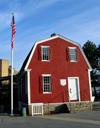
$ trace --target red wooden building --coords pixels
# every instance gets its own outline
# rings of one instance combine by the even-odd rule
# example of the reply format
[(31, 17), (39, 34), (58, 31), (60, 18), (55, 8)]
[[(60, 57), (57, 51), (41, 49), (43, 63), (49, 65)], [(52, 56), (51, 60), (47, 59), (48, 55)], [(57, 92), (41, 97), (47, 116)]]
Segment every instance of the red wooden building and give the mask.
[(90, 72), (92, 69), (80, 45), (77, 43), (64, 37), (59, 35), (54, 34), (50, 36), (52, 37), (37, 42), (35, 43), (30, 52), (26, 58), (20, 71), (19, 78), (18, 76), (19, 86), (19, 108), (23, 105), (27, 105), (29, 109), (29, 111), (33, 112), (33, 110), (32, 106), (37, 105), (54, 104), (72, 102), (76, 102), (91, 101), (92, 96), (91, 93), (91, 83)]

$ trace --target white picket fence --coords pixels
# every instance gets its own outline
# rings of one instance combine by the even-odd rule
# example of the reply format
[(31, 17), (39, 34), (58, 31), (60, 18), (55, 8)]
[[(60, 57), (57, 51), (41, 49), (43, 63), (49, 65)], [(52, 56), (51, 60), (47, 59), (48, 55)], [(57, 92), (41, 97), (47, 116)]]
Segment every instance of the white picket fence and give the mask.
[(39, 115), (37, 114), (41, 115), (39, 114), (43, 115), (43, 103), (33, 103), (32, 106), (32, 116), (35, 115)]

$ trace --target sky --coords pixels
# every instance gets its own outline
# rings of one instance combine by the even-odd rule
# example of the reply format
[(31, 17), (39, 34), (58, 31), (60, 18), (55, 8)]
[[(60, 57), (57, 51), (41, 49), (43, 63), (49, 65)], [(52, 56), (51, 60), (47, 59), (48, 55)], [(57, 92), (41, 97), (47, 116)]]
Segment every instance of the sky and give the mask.
[(24, 61), (31, 49), (35, 42), (46, 38), (49, 38), (51, 34), (55, 33), (65, 37), (78, 43), (82, 46), (84, 45), (87, 40), (89, 40), (96, 44), (97, 47), (100, 43), (100, 0), (11, 0), (0, 0), (0, 59), (5, 59), (9, 60), (9, 65), (11, 65), (11, 43), (12, 29), (11, 25), (12, 17), (12, 13), (14, 13), (16, 30), (14, 45), (13, 54), (13, 65), (16, 70), (19, 71)]

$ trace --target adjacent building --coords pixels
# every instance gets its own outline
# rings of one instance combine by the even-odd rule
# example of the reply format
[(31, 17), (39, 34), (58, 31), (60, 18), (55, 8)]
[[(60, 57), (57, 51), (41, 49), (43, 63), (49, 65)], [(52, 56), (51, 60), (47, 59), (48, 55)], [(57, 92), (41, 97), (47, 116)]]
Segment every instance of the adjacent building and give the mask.
[[(4, 105), (4, 109), (7, 110), (9, 108), (10, 110), (10, 106), (11, 94), (10, 92), (11, 88), (11, 66), (9, 66), (9, 60), (1, 59), (0, 60), (0, 105)], [(18, 104), (18, 85), (16, 81), (17, 75), (18, 73), (19, 72), (14, 69), (16, 68), (13, 68), (13, 76), (14, 74), (13, 79), (14, 80), (13, 83), (14, 87), (13, 85), (14, 95), (14, 106), (16, 106), (17, 108)], [(7, 105), (7, 109), (6, 107)]]

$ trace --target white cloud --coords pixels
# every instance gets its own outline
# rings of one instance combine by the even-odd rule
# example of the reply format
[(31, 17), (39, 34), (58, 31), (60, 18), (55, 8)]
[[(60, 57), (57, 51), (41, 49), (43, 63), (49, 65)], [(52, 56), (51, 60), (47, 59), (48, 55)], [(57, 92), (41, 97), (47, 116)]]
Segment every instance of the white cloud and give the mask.
[(8, 26), (9, 26), (11, 21), (9, 17), (11, 16), (7, 13), (8, 14), (0, 14), (0, 31)]
[[(11, 26), (12, 17), (12, 13), (8, 13), (10, 12), (6, 13), (0, 13), (0, 31), (2, 31), (2, 30)], [(15, 19), (17, 22), (17, 23), (23, 18), (23, 14), (21, 13), (19, 13), (15, 12), (14, 15), (15, 15)]]
[(11, 23), (12, 13), (14, 13), (16, 21), (17, 21), (17, 23), (21, 20), (25, 18), (26, 16), (27, 18), (30, 14), (34, 14), (38, 12), (36, 11), (40, 11), (40, 13), (42, 8), (43, 10), (43, 8), (48, 6), (58, 1), (59, 0), (53, 0), (49, 1), (45, 0), (39, 1), (26, 1), (26, 2), (25, 6), (24, 3), (20, 1), (20, 2), (17, 0), (15, 0), (11, 2), (9, 1), (5, 2), (5, 4), (4, 4), (6, 8), (6, 10), (2, 8), (2, 10), (4, 11), (0, 12), (0, 31), (10, 26)]
[[(15, 17), (16, 30), (17, 30), (15, 37), (14, 62), (15, 61), (14, 63), (20, 63), (20, 67), (28, 53), (35, 42), (49, 37), (54, 32), (81, 44), (81, 45), (87, 41), (88, 40), (90, 40), (97, 44), (99, 43), (100, 27), (100, 20), (99, 15), (100, 9), (99, 5), (92, 7), (84, 9), (86, 5), (87, 1), (81, 2), (78, 3), (80, 4), (73, 4), (74, 0), (45, 0), (24, 0), (21, 1), (17, 0), (12, 1), (8, 0), (5, 4), (4, 2), (0, 0), (0, 8), (3, 4), (4, 5), (0, 12), (0, 30), (1, 44), (0, 55), (2, 52), (2, 56), (3, 58), (7, 57), (6, 58), (11, 55), (10, 51), (12, 46), (8, 43), (11, 43), (11, 33), (9, 33), (11, 29), (10, 24), (11, 24), (12, 16), (12, 12), (14, 13)], [(60, 9), (60, 3), (62, 7)], [(89, 0), (88, 4), (91, 3)], [(63, 7), (62, 5), (67, 5)], [(52, 10), (49, 9), (54, 9)]]

